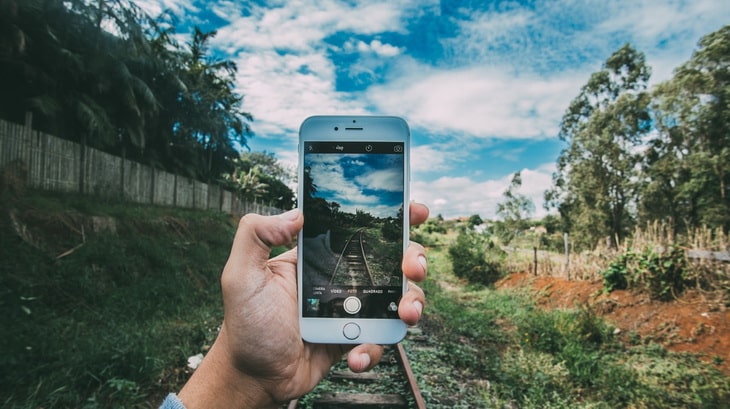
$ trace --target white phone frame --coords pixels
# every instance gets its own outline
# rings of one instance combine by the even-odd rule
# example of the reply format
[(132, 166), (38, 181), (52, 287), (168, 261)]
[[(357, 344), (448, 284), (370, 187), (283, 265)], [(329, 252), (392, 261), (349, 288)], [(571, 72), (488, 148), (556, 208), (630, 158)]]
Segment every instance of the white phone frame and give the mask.
[[(298, 154), (299, 161), (298, 174), (298, 194), (300, 210), (302, 205), (304, 172), (304, 148), (306, 142), (403, 142), (404, 165), (403, 180), (403, 253), (404, 255), (409, 242), (410, 129), (402, 118), (389, 116), (313, 116), (306, 119), (300, 127)], [(299, 323), (302, 340), (313, 343), (342, 344), (394, 344), (400, 342), (406, 334), (407, 326), (402, 320), (386, 318), (356, 318), (304, 317), (303, 286), (303, 261), (303, 230), (299, 232), (298, 261), (297, 267)], [(402, 296), (407, 290), (408, 283), (406, 278), (402, 277)]]

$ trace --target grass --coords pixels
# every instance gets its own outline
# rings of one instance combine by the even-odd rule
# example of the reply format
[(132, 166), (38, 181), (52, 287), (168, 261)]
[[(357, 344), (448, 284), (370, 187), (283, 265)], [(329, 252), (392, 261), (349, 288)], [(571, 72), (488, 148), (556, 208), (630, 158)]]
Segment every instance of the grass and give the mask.
[[(32, 193), (24, 198), (4, 201), (0, 224), (0, 326), (5, 331), (0, 341), (0, 364), (4, 369), (0, 375), (0, 406), (4, 408), (71, 407), (98, 408), (125, 407), (154, 407), (167, 391), (175, 390), (187, 375), (184, 370), (186, 359), (211, 343), (222, 314), (218, 278), (229, 251), (234, 228), (229, 217), (223, 214), (104, 202), (93, 202), (73, 196)], [(101, 231), (94, 231), (91, 215), (104, 218), (108, 225)], [(74, 250), (60, 258), (64, 248)]]
[(451, 272), (443, 249), (430, 249), (429, 254), (429, 280), (423, 285), (427, 295), (428, 306), (423, 324), (438, 346), (437, 351), (413, 352), (410, 359), (420, 377), (420, 384), (429, 408), (464, 407), (500, 408), (505, 407), (536, 408), (662, 408), (671, 407), (694, 408), (721, 408), (730, 400), (730, 379), (692, 356), (668, 352), (658, 345), (629, 346), (621, 344), (613, 335), (613, 329), (587, 307), (565, 310), (546, 311), (535, 306), (533, 295), (525, 291), (503, 290), (459, 284)]
[[(189, 375), (185, 365), (188, 357), (204, 351), (212, 343), (222, 318), (219, 276), (229, 252), (235, 224), (226, 214), (94, 201), (69, 195), (31, 193), (22, 198), (3, 201), (0, 218), (0, 324), (4, 334), (0, 339), (0, 408), (155, 408), (167, 392), (177, 390)], [(445, 245), (454, 238), (429, 232), (427, 237), (437, 245), (429, 250), (429, 279), (422, 284), (428, 299), (422, 326), (430, 341), (428, 349), (406, 346), (428, 408), (672, 408), (722, 408), (730, 399), (730, 379), (689, 355), (670, 353), (655, 344), (624, 345), (614, 339), (612, 329), (587, 308), (547, 311), (536, 307), (533, 293), (463, 284), (452, 272)]]

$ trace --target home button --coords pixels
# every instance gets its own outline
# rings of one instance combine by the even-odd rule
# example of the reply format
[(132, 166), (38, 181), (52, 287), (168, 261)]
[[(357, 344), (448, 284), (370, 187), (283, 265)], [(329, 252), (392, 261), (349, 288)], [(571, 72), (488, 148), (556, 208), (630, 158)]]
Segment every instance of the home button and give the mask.
[(352, 322), (351, 323), (347, 323), (343, 328), (343, 334), (346, 338), (350, 340), (354, 340), (356, 339), (360, 336), (361, 330), (359, 326), (356, 323)]

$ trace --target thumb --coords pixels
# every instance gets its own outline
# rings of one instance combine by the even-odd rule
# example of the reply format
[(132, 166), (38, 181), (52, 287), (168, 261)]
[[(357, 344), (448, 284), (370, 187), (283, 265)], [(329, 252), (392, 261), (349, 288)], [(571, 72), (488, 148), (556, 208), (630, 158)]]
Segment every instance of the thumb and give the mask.
[(271, 251), (272, 246), (288, 244), (303, 226), (303, 217), (299, 210), (295, 209), (280, 215), (272, 216), (264, 216), (256, 214), (247, 214), (241, 218), (234, 238), (230, 255), (224, 270), (224, 275), (227, 270), (237, 271), (246, 276), (252, 273), (264, 270)]

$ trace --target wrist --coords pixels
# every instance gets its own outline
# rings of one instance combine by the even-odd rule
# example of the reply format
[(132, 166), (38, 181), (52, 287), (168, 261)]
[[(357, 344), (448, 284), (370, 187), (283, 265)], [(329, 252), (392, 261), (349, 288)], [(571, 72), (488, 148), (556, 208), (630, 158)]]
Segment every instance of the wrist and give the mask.
[(227, 341), (222, 329), (218, 337), (201, 364), (183, 387), (177, 396), (187, 409), (210, 408), (237, 408), (241, 409), (258, 408), (276, 408), (277, 406), (270, 395), (256, 379), (239, 371), (234, 364), (234, 360), (227, 345)]

